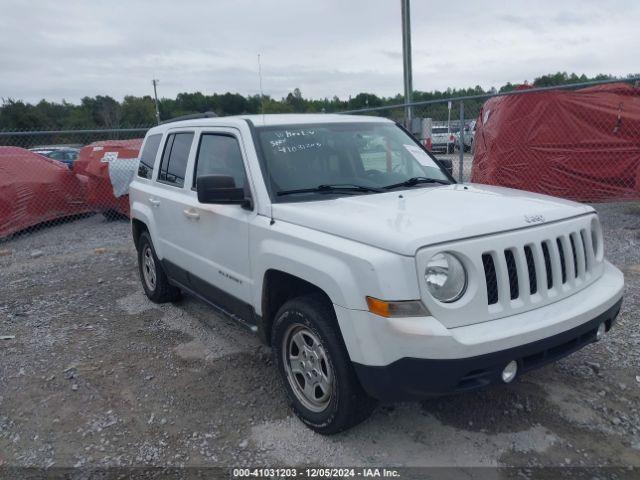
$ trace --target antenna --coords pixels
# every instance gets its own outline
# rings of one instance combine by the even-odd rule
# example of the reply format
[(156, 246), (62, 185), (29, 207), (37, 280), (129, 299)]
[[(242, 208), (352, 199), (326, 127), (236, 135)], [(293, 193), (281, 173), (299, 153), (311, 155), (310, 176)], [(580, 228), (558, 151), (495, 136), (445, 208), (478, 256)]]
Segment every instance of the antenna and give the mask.
[(257, 54), (258, 65), (259, 87), (260, 92), (261, 106), (261, 111), (263, 118), (263, 124), (264, 122), (264, 114), (265, 116), (264, 107), (264, 98), (262, 82), (261, 61), (261, 54)]

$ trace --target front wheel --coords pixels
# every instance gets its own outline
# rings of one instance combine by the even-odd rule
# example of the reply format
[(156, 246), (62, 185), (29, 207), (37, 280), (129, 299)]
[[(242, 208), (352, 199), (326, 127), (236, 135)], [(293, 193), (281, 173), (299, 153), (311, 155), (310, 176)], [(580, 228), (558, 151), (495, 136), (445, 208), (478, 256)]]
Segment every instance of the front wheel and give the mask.
[(286, 302), (277, 313), (272, 332), (272, 344), (278, 367), (292, 407), (297, 416), (310, 428), (322, 434), (333, 434), (354, 426), (367, 418), (375, 407), (375, 401), (365, 394), (358, 380), (339, 332), (333, 309), (331, 303), (321, 295), (313, 294), (300, 297)]

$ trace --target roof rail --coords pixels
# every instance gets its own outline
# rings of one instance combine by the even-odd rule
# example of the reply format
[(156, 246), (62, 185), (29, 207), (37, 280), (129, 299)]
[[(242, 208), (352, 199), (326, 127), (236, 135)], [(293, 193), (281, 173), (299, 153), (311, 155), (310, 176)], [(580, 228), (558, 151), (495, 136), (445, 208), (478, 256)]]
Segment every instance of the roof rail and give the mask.
[(160, 124), (165, 124), (185, 120), (197, 119), (208, 118), (214, 118), (219, 116), (216, 113), (211, 111), (206, 111), (208, 112), (200, 113), (190, 114), (172, 118), (164, 121), (160, 122)]

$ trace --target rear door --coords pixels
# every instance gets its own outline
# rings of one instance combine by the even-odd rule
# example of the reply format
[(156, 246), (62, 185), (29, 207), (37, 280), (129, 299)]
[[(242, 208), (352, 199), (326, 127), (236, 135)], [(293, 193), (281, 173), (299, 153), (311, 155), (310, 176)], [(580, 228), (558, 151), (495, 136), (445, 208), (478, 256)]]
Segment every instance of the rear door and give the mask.
[(188, 280), (184, 271), (190, 263), (190, 256), (188, 252), (183, 229), (180, 221), (184, 216), (185, 202), (189, 194), (189, 188), (186, 184), (185, 180), (188, 163), (192, 153), (192, 149), (195, 132), (193, 128), (182, 130), (170, 130), (165, 137), (162, 153), (155, 180), (154, 191), (158, 193), (150, 195), (149, 201), (153, 210), (158, 237), (156, 241), (160, 242), (163, 264), (168, 271), (169, 275), (179, 282), (187, 284)]

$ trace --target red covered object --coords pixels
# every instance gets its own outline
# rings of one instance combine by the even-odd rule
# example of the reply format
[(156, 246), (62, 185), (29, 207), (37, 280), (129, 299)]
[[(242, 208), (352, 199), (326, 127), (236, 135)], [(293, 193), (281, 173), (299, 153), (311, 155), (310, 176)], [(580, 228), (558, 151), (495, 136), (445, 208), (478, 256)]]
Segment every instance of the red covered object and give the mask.
[(44, 222), (88, 212), (89, 209), (84, 201), (83, 189), (80, 181), (63, 163), (52, 160), (19, 147), (0, 146), (0, 238)]
[[(94, 142), (82, 148), (77, 159), (74, 164), (73, 169), (74, 173), (84, 176), (87, 180), (86, 193), (86, 201), (93, 210), (108, 213), (116, 212), (123, 215), (129, 216), (129, 200), (126, 194), (116, 196), (112, 182), (113, 170), (118, 167), (118, 161), (123, 166), (125, 161), (138, 158), (143, 139), (133, 139), (129, 140), (111, 140)], [(112, 171), (110, 177), (110, 168)]]
[(483, 106), (477, 120), (471, 181), (520, 189), (581, 201), (640, 200), (640, 89), (624, 83), (619, 83), (568, 91), (559, 90), (491, 98)]

